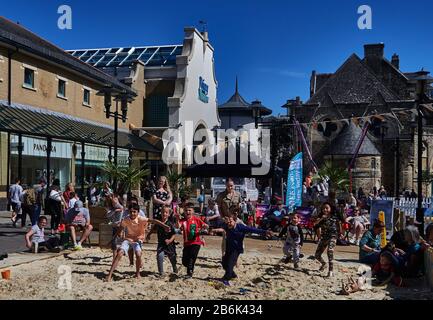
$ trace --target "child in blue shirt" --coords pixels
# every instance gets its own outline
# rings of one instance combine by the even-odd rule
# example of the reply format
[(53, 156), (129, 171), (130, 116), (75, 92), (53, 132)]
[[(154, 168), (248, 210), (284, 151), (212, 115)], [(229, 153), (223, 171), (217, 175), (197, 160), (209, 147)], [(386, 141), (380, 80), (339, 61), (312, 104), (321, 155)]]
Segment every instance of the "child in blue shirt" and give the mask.
[(225, 232), (226, 236), (226, 250), (224, 255), (222, 259), (222, 263), (225, 273), (222, 280), (225, 285), (230, 285), (229, 281), (232, 279), (237, 278), (237, 276), (233, 270), (236, 265), (239, 255), (244, 252), (243, 247), (243, 242), (244, 238), (247, 233), (266, 234), (267, 236), (271, 236), (273, 232), (246, 226), (246, 225), (237, 222), (237, 214), (231, 214), (226, 217), (222, 228), (214, 229), (213, 228), (213, 232)]

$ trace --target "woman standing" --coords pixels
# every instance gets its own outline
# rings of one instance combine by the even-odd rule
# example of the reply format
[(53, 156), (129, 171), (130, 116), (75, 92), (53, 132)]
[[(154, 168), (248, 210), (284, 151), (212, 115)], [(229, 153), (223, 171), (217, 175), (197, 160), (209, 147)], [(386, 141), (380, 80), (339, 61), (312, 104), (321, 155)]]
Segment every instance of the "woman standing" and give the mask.
[(71, 192), (74, 192), (75, 194), (75, 189), (73, 183), (67, 183), (65, 187), (65, 191), (63, 193), (63, 197), (67, 205), (66, 209), (68, 209), (68, 205), (71, 198)]
[(156, 219), (161, 220), (162, 214), (162, 209), (164, 205), (170, 206), (172, 201), (172, 193), (166, 177), (162, 175), (159, 179), (158, 184), (158, 188), (154, 194), (152, 199), (153, 201), (153, 219)]
[(50, 210), (49, 210), (51, 214), (51, 233), (54, 234), (58, 228), (61, 220), (62, 214), (62, 203), (66, 208), (67, 206), (62, 194), (58, 185), (53, 185), (51, 189), (48, 201), (49, 203)]

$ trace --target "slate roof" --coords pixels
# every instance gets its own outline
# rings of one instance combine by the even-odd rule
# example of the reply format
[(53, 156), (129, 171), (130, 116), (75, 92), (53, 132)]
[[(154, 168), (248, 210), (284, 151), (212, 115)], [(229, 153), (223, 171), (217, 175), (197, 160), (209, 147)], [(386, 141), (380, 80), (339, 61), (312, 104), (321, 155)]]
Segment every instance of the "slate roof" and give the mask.
[[(101, 145), (110, 146), (114, 146), (114, 129), (110, 126), (60, 113), (48, 110), (15, 103), (9, 106), (7, 102), (0, 100), (0, 131), (20, 133), (37, 136), (50, 137), (57, 139)], [(160, 150), (141, 138), (124, 130), (119, 130), (118, 141), (119, 148), (125, 148), (156, 153), (160, 153)]]
[[(331, 155), (353, 155), (355, 151), (357, 145), (362, 132), (361, 128), (352, 122), (350, 122), (342, 131), (331, 143), (331, 144), (324, 154)], [(380, 155), (380, 153), (367, 135), (364, 140), (361, 146), (359, 151), (358, 156), (371, 156)]]
[(132, 89), (115, 78), (92, 66), (74, 57), (65, 51), (21, 26), (5, 18), (0, 16), (0, 42), (4, 42), (44, 58), (55, 63), (59, 64), (76, 71), (97, 81), (101, 82), (105, 85), (112, 85), (113, 87), (123, 91), (124, 90), (132, 95), (136, 95)]
[(380, 96), (384, 101), (389, 102), (401, 101), (399, 97), (382, 83), (373, 72), (356, 54), (352, 54), (344, 63), (321, 87), (304, 105), (328, 105), (330, 100), (334, 104), (351, 104), (362, 103), (369, 104)]

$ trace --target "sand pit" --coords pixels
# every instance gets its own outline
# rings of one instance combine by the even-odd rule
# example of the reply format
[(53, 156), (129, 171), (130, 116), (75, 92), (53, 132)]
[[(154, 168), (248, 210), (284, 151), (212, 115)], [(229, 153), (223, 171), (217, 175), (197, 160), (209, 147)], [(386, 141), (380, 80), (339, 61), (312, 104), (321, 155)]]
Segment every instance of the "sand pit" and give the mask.
[[(168, 259), (164, 264), (166, 275), (162, 278), (158, 278), (156, 259), (156, 244), (152, 243), (144, 245), (142, 276), (141, 280), (134, 279), (134, 267), (130, 267), (128, 259), (124, 257), (110, 284), (103, 281), (108, 272), (112, 259), (111, 251), (98, 248), (85, 249), (77, 252), (67, 252), (63, 255), (55, 258), (24, 264), (12, 268), (12, 281), (0, 280), (0, 299), (46, 299), (50, 300), (69, 299), (85, 299), (98, 300), (113, 299), (118, 300), (132, 299), (187, 299), (191, 300), (202, 299), (291, 299), (316, 299), (323, 300), (358, 299), (433, 299), (433, 294), (423, 287), (396, 288), (391, 286), (386, 288), (375, 288), (347, 296), (337, 295), (341, 288), (341, 281), (356, 275), (359, 265), (352, 261), (344, 263), (344, 247), (337, 247), (336, 273), (333, 279), (325, 278), (326, 272), (318, 272), (319, 263), (307, 258), (316, 245), (308, 243), (304, 252), (307, 256), (301, 260), (301, 270), (294, 270), (292, 265), (281, 263), (282, 253), (277, 242), (254, 240), (250, 239), (246, 241), (247, 252), (241, 256), (239, 268), (235, 270), (240, 277), (228, 287), (223, 286), (218, 280), (224, 273), (220, 263), (220, 238), (208, 238), (206, 247), (201, 248), (193, 279), (183, 279), (186, 271), (181, 265), (181, 246), (178, 246), (178, 264), (180, 268), (178, 276), (172, 275)], [(72, 273), (70, 290), (58, 288), (58, 268), (63, 265), (70, 266)]]

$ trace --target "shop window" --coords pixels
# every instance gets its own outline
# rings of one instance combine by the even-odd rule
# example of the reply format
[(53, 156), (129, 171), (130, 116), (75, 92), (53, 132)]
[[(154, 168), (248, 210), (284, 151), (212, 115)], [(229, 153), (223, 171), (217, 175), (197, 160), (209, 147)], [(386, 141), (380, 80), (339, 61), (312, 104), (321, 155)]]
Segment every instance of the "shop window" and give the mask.
[(29, 68), (24, 68), (24, 87), (34, 89), (34, 73), (35, 71)]
[(57, 95), (58, 97), (65, 98), (66, 96), (66, 81), (61, 79), (58, 79), (58, 91)]
[(83, 94), (83, 105), (91, 107), (90, 106), (90, 90), (85, 88), (84, 87)]
[(167, 101), (168, 100), (167, 96), (150, 96), (145, 99), (145, 107), (144, 120), (143, 122), (145, 127), (164, 127), (168, 126), (169, 115)]

